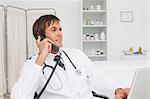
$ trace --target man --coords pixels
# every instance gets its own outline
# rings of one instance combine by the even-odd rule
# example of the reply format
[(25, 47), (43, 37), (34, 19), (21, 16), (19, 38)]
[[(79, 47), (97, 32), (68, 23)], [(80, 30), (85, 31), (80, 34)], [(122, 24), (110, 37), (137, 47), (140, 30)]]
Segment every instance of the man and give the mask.
[[(97, 93), (105, 95), (112, 99), (116, 98), (117, 99), (126, 99), (124, 98), (128, 96), (127, 95), (126, 89), (122, 89), (112, 78), (100, 70), (98, 73), (96, 69), (95, 71), (92, 62), (87, 58), (88, 57), (79, 50), (75, 49), (68, 49), (62, 48), (62, 29), (59, 23), (60, 20), (55, 16), (53, 15), (45, 15), (37, 19), (33, 26), (33, 34), (36, 39), (37, 45), (39, 49), (39, 51), (38, 55), (34, 56), (30, 59), (25, 62), (21, 72), (21, 74), (18, 80), (15, 84), (12, 90), (11, 97), (13, 99), (33, 99), (35, 92), (38, 94), (40, 93), (47, 81), (49, 77), (49, 75), (53, 74), (50, 80), (47, 85), (40, 97), (40, 99), (94, 99), (92, 92), (93, 91)], [(54, 72), (55, 73), (52, 73), (54, 69), (54, 64), (55, 66), (56, 62), (55, 60), (54, 62), (55, 56), (60, 56), (60, 61), (58, 61), (64, 65), (57, 66)], [(56, 44), (55, 45), (60, 48), (58, 53), (53, 53), (52, 50), (52, 44)]]

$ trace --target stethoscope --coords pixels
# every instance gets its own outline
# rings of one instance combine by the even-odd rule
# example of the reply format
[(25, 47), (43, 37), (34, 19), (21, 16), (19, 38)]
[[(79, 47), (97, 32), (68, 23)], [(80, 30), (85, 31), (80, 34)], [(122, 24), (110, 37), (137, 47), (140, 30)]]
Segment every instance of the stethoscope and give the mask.
[[(74, 67), (75, 71), (74, 74), (79, 77), (81, 76), (81, 70), (77, 69), (76, 66), (74, 64), (71, 60), (65, 51), (62, 50), (64, 54), (66, 55), (73, 67)], [(45, 68), (51, 68), (53, 70), (54, 68), (53, 66), (48, 65), (44, 62), (44, 65), (42, 69), (42, 73), (43, 73), (45, 79), (47, 79), (45, 75), (45, 72), (44, 72)], [(61, 84), (61, 86), (59, 88), (55, 88), (51, 86), (50, 82), (49, 85), (51, 88), (55, 90), (60, 90), (63, 87), (63, 84), (59, 76), (58, 76), (57, 72), (55, 72), (56, 75), (60, 82)], [(60, 59), (61, 62), (64, 60)], [(53, 72), (51, 72), (51, 75)], [(62, 63), (61, 64), (63, 65)], [(61, 53), (60, 54), (61, 54)], [(61, 55), (60, 56), (61, 56)], [(64, 70), (65, 70), (65, 69)]]

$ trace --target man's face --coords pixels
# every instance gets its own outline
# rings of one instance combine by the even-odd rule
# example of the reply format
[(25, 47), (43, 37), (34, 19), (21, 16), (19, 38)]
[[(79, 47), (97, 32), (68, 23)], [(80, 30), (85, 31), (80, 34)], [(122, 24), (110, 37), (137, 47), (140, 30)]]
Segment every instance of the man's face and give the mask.
[(46, 27), (45, 32), (45, 34), (46, 38), (47, 38), (53, 41), (53, 43), (59, 47), (62, 47), (62, 31), (61, 33), (62, 27), (61, 29), (60, 25), (58, 21), (52, 21), (50, 25), (51, 26)]

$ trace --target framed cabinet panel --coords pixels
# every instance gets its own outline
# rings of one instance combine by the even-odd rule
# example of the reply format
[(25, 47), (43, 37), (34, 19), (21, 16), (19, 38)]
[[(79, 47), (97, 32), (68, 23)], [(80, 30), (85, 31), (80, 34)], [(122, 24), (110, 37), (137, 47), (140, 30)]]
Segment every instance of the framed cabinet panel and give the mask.
[(82, 39), (81, 47), (83, 51), (84, 51), (91, 60), (96, 61), (107, 60), (107, 21), (106, 4), (106, 0), (82, 0), (81, 9), (81, 18), (82, 22), (81, 27), (82, 31), (81, 35)]

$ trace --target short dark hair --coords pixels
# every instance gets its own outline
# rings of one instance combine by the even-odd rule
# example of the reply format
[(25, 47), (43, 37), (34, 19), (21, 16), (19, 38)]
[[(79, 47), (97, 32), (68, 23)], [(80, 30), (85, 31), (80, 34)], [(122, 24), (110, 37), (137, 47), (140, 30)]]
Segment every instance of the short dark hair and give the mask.
[(55, 22), (53, 21), (58, 21), (58, 22), (61, 20), (54, 15), (44, 15), (40, 17), (35, 21), (35, 23), (33, 25), (33, 34), (36, 40), (37, 38), (38, 40), (38, 35), (40, 34), (44, 36), (45, 38), (45, 32), (46, 26), (50, 26), (52, 21)]

